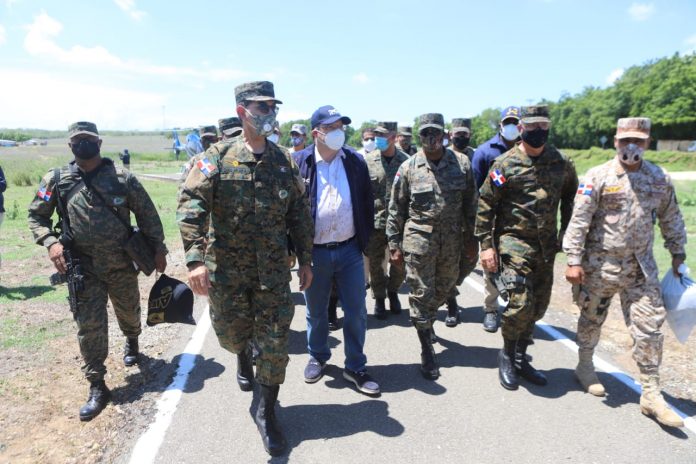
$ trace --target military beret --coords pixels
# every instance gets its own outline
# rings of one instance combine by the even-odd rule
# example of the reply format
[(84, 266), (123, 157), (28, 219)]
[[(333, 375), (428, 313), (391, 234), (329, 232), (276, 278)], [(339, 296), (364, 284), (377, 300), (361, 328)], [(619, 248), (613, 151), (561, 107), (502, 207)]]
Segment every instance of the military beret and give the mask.
[(99, 137), (99, 135), (97, 127), (95, 123), (84, 121), (76, 122), (70, 125), (68, 130), (69, 138), (82, 134), (86, 134)]
[(276, 99), (275, 97), (273, 84), (268, 81), (258, 81), (241, 84), (235, 88), (235, 95), (236, 103), (239, 104), (245, 101), (274, 101), (278, 104), (282, 103), (281, 101)]
[(650, 118), (638, 117), (632, 118), (622, 118), (618, 120), (616, 136), (617, 139), (630, 138), (635, 138), (648, 139), (650, 136), (651, 122)]
[(534, 105), (532, 106), (523, 106), (521, 109), (521, 121), (524, 123), (550, 122), (549, 116), (548, 105)]
[(419, 132), (421, 132), (425, 129), (430, 128), (436, 128), (443, 131), (445, 126), (444, 119), (443, 115), (438, 113), (428, 113), (419, 116), (418, 120), (419, 126)]

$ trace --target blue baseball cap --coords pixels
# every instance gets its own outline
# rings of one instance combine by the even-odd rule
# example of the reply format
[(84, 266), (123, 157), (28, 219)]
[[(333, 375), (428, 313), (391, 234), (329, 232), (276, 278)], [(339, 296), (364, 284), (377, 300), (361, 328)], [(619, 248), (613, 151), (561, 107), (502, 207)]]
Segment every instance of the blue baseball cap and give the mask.
[(332, 105), (326, 105), (319, 108), (312, 114), (311, 121), (311, 128), (313, 129), (320, 125), (327, 125), (332, 124), (340, 119), (344, 125), (348, 125), (351, 123), (351, 119), (346, 116), (342, 116)]
[(520, 119), (520, 108), (516, 106), (510, 106), (501, 111), (501, 115), (500, 120), (501, 122), (506, 119), (511, 118), (515, 118), (518, 122)]

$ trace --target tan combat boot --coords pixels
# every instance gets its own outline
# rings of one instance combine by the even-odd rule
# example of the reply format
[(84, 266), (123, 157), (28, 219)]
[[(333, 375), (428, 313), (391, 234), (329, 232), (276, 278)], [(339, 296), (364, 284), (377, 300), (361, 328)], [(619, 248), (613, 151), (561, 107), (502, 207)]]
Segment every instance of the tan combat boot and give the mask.
[(659, 376), (656, 374), (641, 374), (641, 382), (643, 390), (640, 400), (640, 408), (642, 413), (647, 416), (652, 416), (661, 424), (671, 427), (683, 427), (684, 423), (680, 416), (675, 413), (667, 404), (664, 400), (660, 391), (659, 384)]
[(601, 397), (606, 395), (604, 386), (600, 382), (596, 374), (593, 363), (593, 350), (579, 350), (579, 362), (576, 368), (575, 373), (578, 380), (585, 390), (586, 391), (595, 396)]

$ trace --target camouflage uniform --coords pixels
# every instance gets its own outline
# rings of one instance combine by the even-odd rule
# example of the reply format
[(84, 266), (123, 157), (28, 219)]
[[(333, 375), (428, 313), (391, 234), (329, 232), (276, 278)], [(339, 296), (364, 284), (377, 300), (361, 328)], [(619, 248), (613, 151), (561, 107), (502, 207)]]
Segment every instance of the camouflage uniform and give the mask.
[(593, 350), (598, 343), (602, 326), (607, 316), (607, 310), (614, 294), (619, 293), (625, 321), (634, 340), (633, 357), (643, 373), (656, 372), (661, 360), (663, 337), (660, 329), (665, 317), (665, 309), (662, 302), (657, 266), (653, 256), (654, 224), (659, 221), (666, 248), (674, 255), (683, 254), (686, 241), (686, 231), (671, 181), (660, 168), (643, 159), (641, 169), (635, 172), (627, 172), (616, 158), (588, 171), (577, 192), (574, 211), (562, 244), (570, 265), (582, 265), (585, 272), (585, 283), (574, 291), (581, 314), (578, 322), (577, 343), (580, 349)]
[[(397, 130), (398, 130), (398, 135), (404, 135), (402, 136), (412, 137), (412, 126), (399, 126)], [(408, 150), (404, 150), (397, 142), (397, 148), (401, 150), (409, 156), (413, 156), (417, 151), (417, 147), (413, 144), (409, 145)]]
[[(204, 262), (209, 269), (212, 286), (209, 292), (212, 323), (222, 347), (236, 354), (242, 353), (253, 338), (259, 349), (256, 377), (260, 384), (275, 385), (283, 383), (288, 359), (287, 344), (293, 309), (289, 285), (290, 275), (287, 265), (287, 229), (295, 245), (300, 265), (309, 264), (311, 260), (313, 225), (302, 181), (296, 165), (284, 150), (268, 141), (259, 161), (246, 147), (242, 139), (238, 138), (231, 142), (214, 144), (193, 167), (182, 188), (177, 215), (186, 254), (186, 263)], [(209, 240), (206, 245), (206, 230), (210, 218)]]
[(91, 382), (103, 380), (106, 370), (104, 363), (108, 353), (108, 332), (107, 299), (111, 299), (120, 329), (126, 337), (137, 337), (141, 332), (141, 311), (137, 274), (132, 261), (123, 250), (123, 244), (129, 236), (124, 224), (119, 221), (109, 209), (115, 209), (124, 221), (130, 222), (130, 212), (134, 213), (138, 226), (156, 251), (166, 253), (163, 230), (159, 216), (148, 194), (133, 174), (115, 166), (112, 160), (104, 158), (103, 163), (91, 181), (91, 186), (101, 194), (109, 206), (104, 205), (100, 199), (86, 188), (77, 166), (74, 161), (61, 168), (57, 192), (52, 171), (45, 175), (39, 184), (39, 191), (29, 207), (29, 225), (37, 243), (48, 248), (59, 240), (52, 230), (52, 216), (56, 207), (56, 195), (60, 194), (68, 215), (74, 238), (74, 252), (81, 260), (85, 277), (84, 290), (78, 294), (78, 303), (81, 309), (74, 315), (78, 328), (78, 340), (84, 363), (82, 370)]
[(394, 178), (386, 230), (390, 249), (402, 249), (406, 265), (406, 280), (411, 290), (409, 297), (411, 315), (418, 327), (431, 328), (439, 306), (444, 302), (459, 273), (459, 260), (462, 243), (462, 230), (473, 232), (476, 207), (476, 188), (469, 162), (455, 155), (451, 150), (447, 150), (437, 165), (428, 160), (422, 150), (402, 164)]
[(519, 277), (516, 289), (510, 291), (509, 301), (502, 319), (502, 336), (507, 340), (531, 339), (535, 322), (542, 318), (550, 301), (555, 254), (560, 250), (557, 228), (557, 216), (560, 200), (561, 220), (561, 232), (566, 228), (572, 212), (573, 199), (578, 183), (574, 163), (554, 147), (547, 144), (541, 154), (535, 158), (526, 155), (517, 146), (496, 159), (481, 189), (476, 225), (476, 235), (480, 241), (482, 251), (495, 247), (500, 258), (501, 268)]
[[(370, 238), (366, 252), (369, 260), (370, 285), (374, 299), (385, 299), (388, 292), (397, 292), (405, 278), (405, 269), (399, 266), (389, 265), (388, 276), (385, 272), (384, 266), (386, 258), (385, 254), (388, 249), (388, 242), (386, 234), (387, 217), (394, 178), (399, 167), (410, 157), (399, 149), (395, 149), (394, 157), (388, 158), (384, 157), (380, 150), (376, 149), (365, 156), (374, 196), (374, 209), (375, 213), (374, 228)], [(390, 130), (396, 130), (396, 122)]]

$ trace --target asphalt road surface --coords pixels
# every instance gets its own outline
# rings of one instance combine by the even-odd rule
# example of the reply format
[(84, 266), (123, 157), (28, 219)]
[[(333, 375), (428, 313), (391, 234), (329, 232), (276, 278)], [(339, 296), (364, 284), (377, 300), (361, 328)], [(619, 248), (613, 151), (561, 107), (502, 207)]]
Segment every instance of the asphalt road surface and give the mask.
[[(199, 355), (191, 354), (190, 374), (182, 389), (185, 371), (178, 379), (180, 385), (169, 392), (176, 399), (163, 400), (172, 420), (159, 418), (156, 428), (160, 431), (136, 442), (122, 455), (122, 462), (191, 463), (255, 463), (268, 462), (325, 463), (394, 463), (398, 462), (469, 463), (696, 463), (695, 433), (687, 429), (666, 429), (640, 413), (637, 393), (610, 374), (599, 373), (609, 395), (601, 399), (582, 392), (572, 373), (578, 358), (572, 350), (540, 329), (535, 332), (536, 344), (529, 348), (535, 366), (548, 374), (549, 385), (541, 388), (523, 381), (519, 391), (505, 391), (499, 384), (497, 374), (497, 354), (502, 342), (500, 332), (493, 334), (483, 331), (480, 286), (463, 283), (458, 299), (464, 322), (455, 328), (444, 327), (445, 309), (441, 309), (435, 329), (440, 341), (435, 345), (442, 375), (437, 382), (424, 380), (419, 373), (420, 349), (415, 330), (410, 324), (407, 311), (379, 322), (372, 315), (372, 298), (368, 295), (368, 331), (365, 349), (370, 374), (380, 383), (382, 394), (375, 398), (364, 395), (343, 379), (343, 333), (331, 332), (332, 359), (318, 384), (305, 384), (302, 373), (307, 361), (304, 297), (295, 292), (296, 312), (290, 337), (290, 361), (285, 382), (281, 387), (277, 412), (289, 444), (287, 455), (271, 460), (264, 450), (252, 416), (258, 401), (257, 395), (239, 390), (235, 381), (236, 358), (221, 348), (212, 329), (204, 333)], [(563, 329), (551, 309), (545, 319), (571, 337), (572, 320)], [(204, 300), (199, 301), (197, 319), (204, 323)], [(401, 302), (407, 308), (407, 293), (402, 289)], [(296, 276), (291, 287), (297, 292)]]

